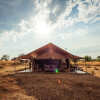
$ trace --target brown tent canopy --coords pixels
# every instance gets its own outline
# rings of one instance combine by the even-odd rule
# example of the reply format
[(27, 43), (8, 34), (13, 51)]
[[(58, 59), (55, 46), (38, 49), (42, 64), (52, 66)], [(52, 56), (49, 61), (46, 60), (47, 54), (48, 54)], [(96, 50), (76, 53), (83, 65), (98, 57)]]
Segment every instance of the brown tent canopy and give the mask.
[(68, 59), (66, 58), (71, 59), (80, 59), (82, 58), (74, 55), (73, 55), (65, 50), (51, 43), (48, 44), (40, 48), (35, 50), (36, 51), (32, 51), (32, 52), (27, 54), (23, 56), (18, 57), (20, 58), (25, 59), (28, 59), (32, 57), (38, 59)]

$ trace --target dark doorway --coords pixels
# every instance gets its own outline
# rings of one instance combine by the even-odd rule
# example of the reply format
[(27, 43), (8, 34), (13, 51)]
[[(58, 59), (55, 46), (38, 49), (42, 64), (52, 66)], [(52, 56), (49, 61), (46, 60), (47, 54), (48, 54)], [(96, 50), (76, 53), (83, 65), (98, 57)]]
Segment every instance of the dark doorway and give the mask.
[(70, 63), (69, 59), (66, 59), (66, 63), (67, 69), (70, 67)]
[(43, 71), (49, 71), (54, 72), (57, 68), (58, 70), (59, 66), (60, 60), (52, 59), (40, 59), (36, 60), (36, 61), (38, 65), (40, 70), (41, 69)]

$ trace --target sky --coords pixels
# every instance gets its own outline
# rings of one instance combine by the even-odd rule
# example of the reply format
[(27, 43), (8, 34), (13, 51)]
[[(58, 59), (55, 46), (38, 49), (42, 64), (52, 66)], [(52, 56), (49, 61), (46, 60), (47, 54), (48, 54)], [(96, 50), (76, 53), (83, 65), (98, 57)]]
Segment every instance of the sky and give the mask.
[(15, 57), (20, 55), (21, 54), (26, 54), (38, 48), (51, 42), (57, 45), (75, 55), (82, 56), (87, 56), (85, 55), (91, 56), (94, 58), (98, 56), (100, 56), (100, 0), (0, 0), (0, 57), (5, 54), (7, 54), (11, 57)]

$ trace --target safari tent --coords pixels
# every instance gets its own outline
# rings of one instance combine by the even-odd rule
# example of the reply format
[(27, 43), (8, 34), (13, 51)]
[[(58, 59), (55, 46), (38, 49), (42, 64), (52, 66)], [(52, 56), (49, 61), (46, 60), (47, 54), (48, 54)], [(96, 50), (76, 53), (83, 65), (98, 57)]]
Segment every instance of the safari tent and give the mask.
[(61, 48), (57, 46), (52, 43), (50, 43), (40, 48), (36, 49), (36, 50), (31, 52), (25, 55), (19, 57), (22, 59), (30, 59), (31, 63), (30, 61), (30, 66), (32, 67), (32, 71), (57, 71), (55, 70), (63, 71), (65, 69), (69, 69), (70, 67), (70, 59), (74, 60), (79, 59), (82, 57), (76, 56), (74, 55)]

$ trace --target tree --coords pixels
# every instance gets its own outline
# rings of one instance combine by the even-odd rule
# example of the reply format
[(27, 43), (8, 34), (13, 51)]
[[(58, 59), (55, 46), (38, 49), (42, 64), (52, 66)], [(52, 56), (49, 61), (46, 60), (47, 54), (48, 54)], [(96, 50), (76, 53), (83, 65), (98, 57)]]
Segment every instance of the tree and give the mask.
[(9, 60), (9, 56), (5, 54), (5, 56), (4, 54), (1, 58), (1, 60), (7, 60), (5, 61)]
[(100, 56), (97, 56), (96, 60), (99, 61), (100, 61)]
[(84, 57), (85, 61), (92, 61), (92, 57), (90, 56), (86, 56)]

